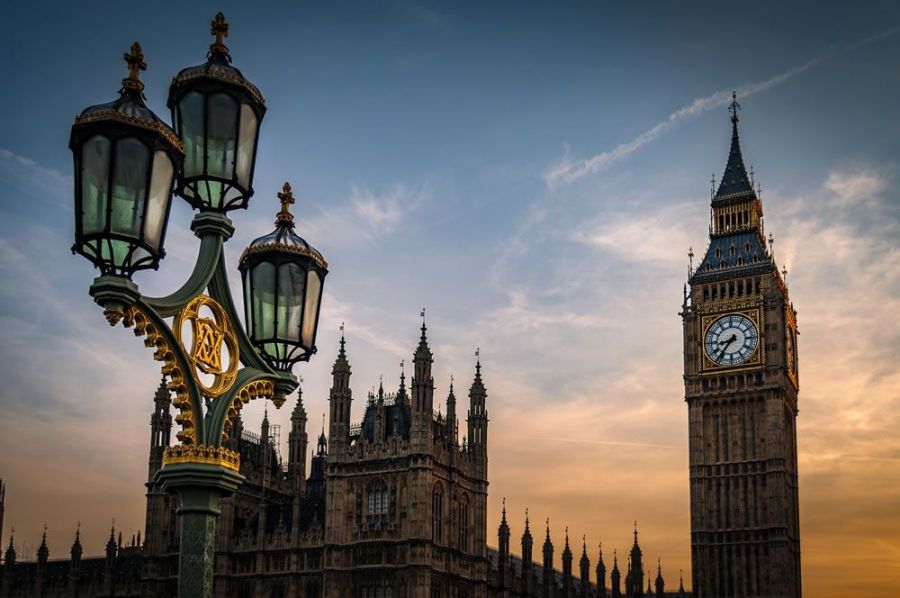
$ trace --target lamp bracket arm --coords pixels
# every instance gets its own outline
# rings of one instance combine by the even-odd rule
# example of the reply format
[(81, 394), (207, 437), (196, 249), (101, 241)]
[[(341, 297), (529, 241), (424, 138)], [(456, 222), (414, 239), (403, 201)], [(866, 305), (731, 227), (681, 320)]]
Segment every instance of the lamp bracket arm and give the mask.
[(153, 358), (163, 362), (164, 373), (174, 382), (179, 384), (183, 392), (175, 393), (190, 402), (189, 410), (182, 410), (183, 415), (187, 411), (187, 417), (193, 422), (186, 431), (192, 438), (194, 444), (206, 444), (206, 431), (200, 420), (204, 411), (202, 395), (191, 373), (194, 366), (162, 315), (143, 298), (138, 298), (134, 305), (132, 313), (140, 314), (152, 327), (152, 333), (159, 338), (153, 343), (146, 324), (139, 328), (135, 322), (137, 315), (133, 316), (134, 320), (130, 323), (126, 318), (126, 326), (135, 326), (135, 335), (147, 335), (146, 345), (157, 350)]
[(217, 262), (222, 259), (222, 249), (224, 242), (230, 238), (234, 230), (232, 223), (226, 216), (211, 212), (201, 212), (194, 219), (191, 225), (192, 229), (201, 241), (197, 259), (193, 271), (188, 279), (181, 288), (164, 297), (143, 297), (144, 302), (155, 309), (162, 317), (172, 317), (186, 305), (190, 300), (201, 293), (208, 286), (217, 266)]
[[(256, 398), (264, 398), (272, 400), (276, 407), (280, 407), (284, 401), (286, 381), (282, 375), (268, 373), (252, 367), (245, 367), (238, 372), (234, 383), (228, 391), (213, 402), (212, 408), (207, 413), (204, 427), (207, 432), (208, 444), (220, 447), (234, 421), (238, 416), (244, 404)], [(296, 386), (296, 381), (294, 381), (287, 392), (292, 391)]]

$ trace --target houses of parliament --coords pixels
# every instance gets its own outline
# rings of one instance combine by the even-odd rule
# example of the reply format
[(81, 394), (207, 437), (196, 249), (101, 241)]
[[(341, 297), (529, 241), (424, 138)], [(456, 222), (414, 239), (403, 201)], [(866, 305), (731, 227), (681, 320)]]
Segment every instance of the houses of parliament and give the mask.
[[(738, 103), (731, 104), (732, 138), (725, 173), (712, 197), (709, 247), (698, 268), (691, 270), (682, 305), (685, 397), (688, 409), (693, 593), (685, 591), (680, 579), (643, 555), (636, 526), (628, 554), (609, 554), (567, 536), (557, 558), (548, 523), (530, 521), (526, 510), (520, 546), (513, 548), (505, 503), (496, 537), (487, 528), (489, 426), (487, 392), (479, 357), (467, 395), (468, 407), (459, 405), (451, 382), (444, 415), (434, 410), (433, 358), (424, 321), (414, 353), (409, 387), (403, 372), (396, 392), (369, 392), (360, 424), (351, 424), (351, 364), (344, 336), (332, 368), (328, 430), (318, 434), (310, 460), (307, 415), (300, 392), (293, 406), (286, 459), (279, 457), (279, 434), (265, 416), (259, 432), (246, 431), (239, 420), (229, 433), (228, 447), (240, 452), (240, 472), (247, 479), (234, 495), (222, 501), (215, 545), (214, 596), (242, 598), (513, 598), (653, 598), (800, 597), (800, 575), (796, 434), (798, 373), (796, 313), (763, 231), (762, 203), (744, 165), (738, 134)], [(156, 480), (173, 425), (170, 393), (162, 383), (155, 395), (151, 418), (144, 536), (125, 541), (112, 530), (103, 557), (85, 558), (77, 530), (67, 558), (51, 558), (45, 535), (35, 555), (18, 555), (11, 533), (0, 579), (0, 598), (168, 597), (176, 595), (179, 535), (176, 498), (162, 491)], [(0, 481), (0, 535), (3, 530), (4, 489)]]

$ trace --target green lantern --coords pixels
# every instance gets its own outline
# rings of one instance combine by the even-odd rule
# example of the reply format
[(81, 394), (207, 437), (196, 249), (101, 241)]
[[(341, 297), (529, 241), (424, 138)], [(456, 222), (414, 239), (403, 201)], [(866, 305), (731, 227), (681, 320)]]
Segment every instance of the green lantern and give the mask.
[(73, 153), (75, 170), (75, 242), (71, 250), (86, 257), (105, 275), (131, 276), (139, 269), (157, 268), (164, 255), (164, 240), (171, 202), (173, 177), (183, 158), (182, 144), (171, 129), (143, 103), (143, 85), (138, 76), (139, 71), (147, 69), (140, 46), (136, 41), (125, 56), (130, 71), (121, 88), (119, 98), (112, 102), (88, 107), (76, 119), (71, 131), (69, 146)]
[(271, 366), (278, 371), (289, 371), (296, 362), (308, 360), (316, 351), (315, 344), (324, 279), (327, 274), (327, 264), (321, 254), (295, 232), (294, 218), (288, 207), (295, 202), (290, 184), (286, 182), (278, 196), (283, 206), (277, 216), (276, 228), (272, 233), (254, 240), (242, 255), (239, 267), (243, 281), (246, 329), (252, 342)]

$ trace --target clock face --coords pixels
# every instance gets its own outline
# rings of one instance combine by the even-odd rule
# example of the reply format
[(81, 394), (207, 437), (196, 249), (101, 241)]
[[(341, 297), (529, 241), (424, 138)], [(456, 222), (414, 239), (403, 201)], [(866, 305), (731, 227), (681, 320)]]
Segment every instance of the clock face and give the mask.
[(748, 318), (739, 314), (731, 314), (720, 317), (711, 324), (707, 330), (704, 343), (707, 356), (718, 365), (727, 366), (734, 366), (742, 364), (753, 354), (757, 347), (759, 339), (758, 331), (754, 323)]

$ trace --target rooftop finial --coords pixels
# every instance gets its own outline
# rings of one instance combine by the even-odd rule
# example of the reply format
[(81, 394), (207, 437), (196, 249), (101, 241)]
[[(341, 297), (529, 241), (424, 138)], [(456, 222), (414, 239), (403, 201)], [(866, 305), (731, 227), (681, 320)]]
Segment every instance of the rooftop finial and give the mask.
[(637, 522), (635, 519), (634, 524), (634, 542), (636, 546), (638, 543), (638, 535)]
[(736, 98), (736, 93), (737, 92), (733, 91), (732, 96), (732, 100), (729, 106), (729, 111), (731, 115), (731, 121), (736, 125), (739, 120), (739, 115), (738, 113), (741, 108), (740, 104)]
[(289, 182), (285, 182), (283, 186), (282, 191), (277, 194), (277, 196), (281, 204), (281, 209), (276, 216), (276, 224), (283, 223), (293, 223), (294, 217), (290, 211), (290, 205), (295, 204), (295, 199), (293, 195), (291, 186)]
[(426, 338), (425, 337), (426, 328), (425, 315), (426, 310), (424, 306), (421, 311), (420, 316), (422, 319), (422, 324), (421, 328), (422, 332), (422, 338)]
[(230, 61), (229, 51), (223, 40), (228, 36), (229, 26), (222, 12), (219, 12), (211, 22), (211, 34), (215, 36), (215, 41), (210, 47), (209, 52), (211, 56), (217, 56), (224, 57)]
[(128, 66), (129, 70), (129, 76), (122, 81), (123, 89), (131, 89), (139, 91), (144, 90), (144, 85), (139, 76), (139, 71), (146, 70), (147, 66), (145, 62), (141, 46), (138, 42), (134, 42), (129, 51), (123, 55), (124, 59)]

